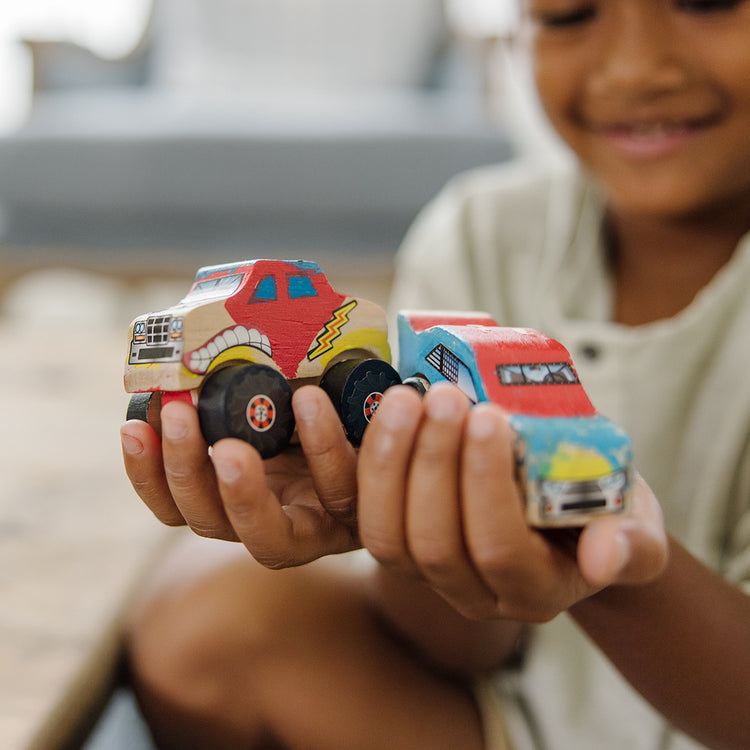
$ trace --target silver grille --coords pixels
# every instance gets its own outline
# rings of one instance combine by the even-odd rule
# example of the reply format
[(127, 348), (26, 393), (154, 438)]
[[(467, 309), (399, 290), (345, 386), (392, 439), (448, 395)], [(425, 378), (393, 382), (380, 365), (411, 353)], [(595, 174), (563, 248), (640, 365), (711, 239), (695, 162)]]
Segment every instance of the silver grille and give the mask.
[(149, 346), (159, 346), (169, 342), (169, 327), (171, 316), (167, 315), (150, 316), (147, 320), (146, 331), (146, 344)]

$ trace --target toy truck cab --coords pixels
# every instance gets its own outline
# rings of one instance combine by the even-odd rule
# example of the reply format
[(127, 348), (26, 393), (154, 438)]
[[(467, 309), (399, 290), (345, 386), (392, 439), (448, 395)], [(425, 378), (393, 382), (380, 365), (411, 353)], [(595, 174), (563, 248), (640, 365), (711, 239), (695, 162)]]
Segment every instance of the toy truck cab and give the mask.
[(148, 394), (131, 400), (131, 416), (146, 418), (150, 394), (160, 394), (161, 400), (188, 399), (198, 407), (203, 433), (209, 443), (228, 436), (245, 438), (266, 457), (281, 451), (295, 430), (291, 406), (292, 386), (304, 382), (320, 382), (332, 396), (352, 440), (358, 441), (385, 388), (399, 379), (388, 363), (390, 359), (385, 313), (373, 302), (335, 292), (318, 265), (308, 261), (252, 260), (200, 268), (187, 295), (174, 307), (137, 317), (130, 325), (124, 382), (127, 393)]
[(406, 382), (432, 384), (443, 379), (455, 383), (472, 402), (491, 401), (500, 405), (510, 416), (511, 425), (516, 433), (516, 454), (519, 477), (525, 496), (527, 519), (534, 526), (573, 526), (582, 524), (596, 514), (627, 512), (630, 503), (632, 480), (632, 453), (630, 440), (623, 430), (595, 410), (579, 380), (568, 352), (560, 343), (532, 329), (499, 327), (489, 316), (479, 313), (455, 314), (402, 312), (398, 320), (399, 350), (399, 371)]

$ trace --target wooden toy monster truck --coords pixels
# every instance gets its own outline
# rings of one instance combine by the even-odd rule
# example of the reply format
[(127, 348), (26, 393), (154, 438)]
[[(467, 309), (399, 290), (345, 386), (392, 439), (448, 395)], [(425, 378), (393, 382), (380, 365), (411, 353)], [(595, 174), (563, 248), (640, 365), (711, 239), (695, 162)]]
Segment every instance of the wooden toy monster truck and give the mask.
[(350, 440), (357, 445), (385, 390), (400, 380), (390, 361), (385, 312), (373, 302), (335, 292), (319, 266), (314, 262), (259, 259), (200, 268), (186, 297), (173, 307), (137, 317), (130, 325), (124, 383), (126, 392), (133, 393), (127, 415), (157, 424), (160, 405), (171, 400), (185, 400), (197, 406), (203, 434), (209, 445), (225, 437), (237, 437), (251, 443), (265, 459), (282, 451), (292, 437), (295, 426), (291, 405), (292, 388), (304, 383), (320, 384), (333, 400)]

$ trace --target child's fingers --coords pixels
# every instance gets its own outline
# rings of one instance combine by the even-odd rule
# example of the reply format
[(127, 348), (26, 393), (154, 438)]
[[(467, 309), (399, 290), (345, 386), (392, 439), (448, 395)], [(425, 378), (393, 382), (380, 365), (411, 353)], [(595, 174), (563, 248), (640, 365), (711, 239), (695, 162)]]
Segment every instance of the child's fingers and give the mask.
[(356, 511), (357, 484), (356, 475), (356, 452), (346, 438), (340, 420), (330, 399), (322, 389), (311, 386), (306, 386), (295, 392), (292, 400), (300, 442), (312, 476), (314, 486), (321, 504), (334, 519), (356, 529)]
[(189, 405), (181, 402), (171, 402), (164, 406), (161, 413), (162, 431), (162, 448), (165, 476), (174, 502), (191, 529), (200, 536), (236, 541), (237, 537), (225, 513), (217, 485), (214, 471), (208, 453), (208, 449), (200, 430), (197, 411)]
[(479, 555), (505, 541), (515, 542), (524, 539), (528, 533), (520, 491), (515, 481), (515, 460), (513, 450), (514, 435), (506, 417), (500, 409), (488, 404), (479, 404), (472, 411), (467, 421), (463, 456), (464, 496), (466, 500), (467, 530), (474, 551)]
[(405, 571), (413, 567), (408, 552), (405, 534), (405, 520), (406, 486), (413, 445), (422, 415), (422, 401), (416, 391), (407, 386), (394, 386), (385, 393), (374, 418), (365, 432), (359, 455), (357, 474), (358, 486), (358, 523), (361, 542), (379, 562), (386, 566), (398, 567)]
[(505, 415), (493, 405), (481, 404), (473, 409), (467, 421), (463, 458), (463, 506), (466, 540), (471, 559), (487, 585), (496, 595), (496, 615), (526, 621), (545, 621), (567, 607), (585, 592), (573, 559), (551, 544), (538, 532), (529, 528), (525, 517), (520, 490), (515, 480), (514, 435)]
[(308, 502), (310, 494), (309, 484), (300, 483), (297, 489), (289, 491), (289, 504), (283, 505), (268, 484), (264, 464), (258, 453), (245, 442), (235, 439), (226, 439), (214, 444), (212, 457), (226, 514), (236, 534), (256, 560), (267, 567), (277, 569), (304, 564), (324, 555), (350, 551), (354, 546), (351, 529), (333, 520), (317, 503)]
[(120, 431), (124, 464), (128, 476), (133, 487), (140, 498), (162, 523), (172, 526), (184, 525), (186, 522), (172, 497), (164, 472), (161, 442), (154, 430), (145, 422), (138, 420), (130, 420), (122, 426)]
[(426, 394), (424, 401), (424, 416), (416, 442), (408, 482), (406, 513), (406, 537), (408, 549), (412, 559), (426, 581), (460, 612), (467, 616), (480, 617), (492, 614), (494, 607), (494, 596), (483, 584), (467, 557), (462, 526), (460, 495), (460, 461), (463, 436), (463, 425), (470, 408), (469, 401), (459, 389), (447, 384), (438, 384)]
[(658, 576), (667, 564), (668, 543), (660, 507), (652, 491), (641, 477), (636, 475), (632, 515), (625, 517), (612, 516), (599, 518), (589, 523), (582, 533), (578, 548), (578, 564), (584, 578), (590, 583), (598, 587), (614, 584), (644, 584)]
[(273, 568), (280, 568), (295, 563), (289, 558), (293, 547), (291, 524), (274, 495), (267, 485), (262, 459), (247, 443), (234, 439), (224, 439), (214, 445), (211, 458), (216, 474), (226, 513), (238, 538), (261, 564)]

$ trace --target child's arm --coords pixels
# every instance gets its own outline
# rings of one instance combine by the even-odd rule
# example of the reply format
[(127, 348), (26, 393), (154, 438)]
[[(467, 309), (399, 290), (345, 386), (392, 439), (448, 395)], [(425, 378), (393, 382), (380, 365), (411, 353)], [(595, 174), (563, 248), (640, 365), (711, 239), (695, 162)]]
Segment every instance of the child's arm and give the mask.
[(641, 694), (673, 723), (710, 747), (743, 750), (750, 747), (750, 704), (747, 685), (750, 672), (750, 597), (705, 567), (676, 542), (671, 541), (670, 561), (665, 573), (655, 581), (643, 587), (611, 587), (573, 607), (572, 615)]

